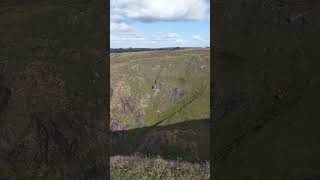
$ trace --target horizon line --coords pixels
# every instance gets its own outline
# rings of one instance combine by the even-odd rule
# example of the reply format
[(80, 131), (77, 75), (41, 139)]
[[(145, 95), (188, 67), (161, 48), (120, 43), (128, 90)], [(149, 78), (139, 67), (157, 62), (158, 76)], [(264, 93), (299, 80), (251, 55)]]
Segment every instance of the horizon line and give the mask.
[(131, 49), (129, 48), (134, 49), (150, 49), (165, 48), (196, 48), (211, 47), (209, 46), (169, 46), (165, 47), (110, 47), (110, 49), (120, 49), (118, 48), (127, 49)]

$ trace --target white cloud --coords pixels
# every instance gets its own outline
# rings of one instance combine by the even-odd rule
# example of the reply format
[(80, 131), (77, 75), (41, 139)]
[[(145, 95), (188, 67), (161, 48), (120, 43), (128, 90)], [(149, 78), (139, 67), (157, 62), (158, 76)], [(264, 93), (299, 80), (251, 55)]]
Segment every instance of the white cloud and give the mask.
[(180, 36), (178, 34), (174, 33), (169, 33), (165, 35), (165, 38), (177, 38)]
[(132, 31), (134, 28), (126, 23), (124, 22), (110, 22), (110, 30), (113, 31)]
[(204, 38), (203, 38), (199, 35), (194, 35), (193, 34), (192, 39), (200, 41), (203, 41), (201, 42), (205, 41)]
[(164, 29), (159, 28), (159, 32), (153, 32), (151, 35), (147, 30), (147, 33), (137, 34), (140, 26), (133, 21), (136, 20), (142, 22), (172, 21), (196, 21), (201, 20), (206, 21), (209, 16), (209, 0), (111, 0), (111, 15), (110, 19), (111, 21), (110, 25), (111, 35), (111, 46), (116, 47), (156, 47), (183, 46), (201, 42), (203, 43), (209, 40), (207, 37), (202, 37), (198, 35), (193, 35), (192, 38), (185, 39), (185, 34), (181, 32), (178, 34), (174, 32), (160, 32)]
[(169, 33), (153, 34), (149, 36), (136, 34), (137, 33), (125, 33), (121, 34), (117, 33), (118, 34), (111, 34), (110, 38), (111, 42), (111, 44), (132, 44), (137, 46), (142, 45), (143, 45), (148, 48), (148, 44), (153, 45), (172, 46), (181, 46), (187, 43), (186, 42), (183, 38), (181, 38), (179, 34), (173, 33)]
[(201, 20), (206, 19), (208, 10), (209, 10), (209, 6), (206, 0), (111, 0), (112, 11), (122, 14), (129, 18), (147, 22), (158, 21), (175, 21), (196, 20)]
[(121, 43), (126, 42), (132, 42), (143, 41), (147, 40), (143, 37), (135, 34), (129, 34), (125, 35), (111, 35), (110, 38), (112, 42), (116, 42), (117, 44), (117, 42)]
[(153, 41), (164, 42), (176, 44), (181, 46), (182, 45), (186, 44), (186, 42), (179, 34), (175, 33), (161, 33), (163, 34), (158, 34), (158, 36), (155, 36), (153, 40)]
[(114, 14), (116, 15), (111, 15), (110, 17), (110, 21), (113, 22), (119, 22), (125, 19), (124, 18), (124, 17), (120, 15)]
[(179, 45), (184, 45), (185, 44), (185, 40), (179, 38), (175, 40), (175, 43)]

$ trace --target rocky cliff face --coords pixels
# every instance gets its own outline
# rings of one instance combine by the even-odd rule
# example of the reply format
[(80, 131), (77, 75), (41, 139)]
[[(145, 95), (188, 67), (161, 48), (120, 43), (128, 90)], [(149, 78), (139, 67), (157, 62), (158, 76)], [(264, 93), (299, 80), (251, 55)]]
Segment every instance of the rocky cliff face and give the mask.
[[(112, 93), (111, 102), (111, 130), (121, 130), (118, 128), (128, 128), (149, 126), (156, 122), (160, 115), (173, 108), (181, 99), (185, 98), (198, 88), (200, 88), (201, 82), (207, 81), (209, 77), (209, 50), (200, 50), (161, 51), (157, 52), (123, 53), (111, 58), (111, 89)], [(201, 112), (196, 116), (201, 117), (206, 116), (206, 113)], [(208, 113), (209, 106), (202, 105)], [(188, 117), (191, 118), (198, 118), (196, 117)]]

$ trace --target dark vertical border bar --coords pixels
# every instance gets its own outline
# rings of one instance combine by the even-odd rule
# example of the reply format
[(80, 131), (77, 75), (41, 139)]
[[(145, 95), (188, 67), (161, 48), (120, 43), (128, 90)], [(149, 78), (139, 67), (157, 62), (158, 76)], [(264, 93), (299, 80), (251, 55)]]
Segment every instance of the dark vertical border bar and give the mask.
[(214, 5), (215, 0), (210, 0), (210, 59), (210, 108), (210, 179), (214, 179), (214, 154), (214, 135), (213, 130), (214, 124), (214, 120), (213, 118), (216, 105), (215, 96), (215, 90), (214, 71), (214, 58), (215, 42), (214, 38), (216, 35), (214, 29), (215, 28), (214, 23), (215, 16), (214, 15), (215, 12)]
[[(29, 68), (28, 64), (42, 62), (31, 71), (40, 71), (42, 75), (50, 72), (51, 76), (46, 76), (39, 82), (37, 73), (31, 81), (32, 88), (46, 87), (40, 90), (45, 92), (50, 87), (50, 92), (56, 91), (55, 86), (60, 87), (60, 82), (66, 81), (64, 71), (68, 72), (71, 81), (77, 78), (77, 74), (86, 71), (86, 66), (80, 68), (76, 66), (71, 70), (66, 68), (73, 65), (74, 61), (65, 61), (73, 53), (81, 54), (70, 60), (79, 59), (80, 55), (85, 55), (81, 58), (86, 58), (91, 48), (100, 50), (98, 55), (94, 50), (94, 58), (103, 58), (108, 61), (109, 41), (109, 0), (101, 1), (97, 0), (93, 1), (44, 1), (37, 5), (38, 0), (28, 1), (19, 1), (8, 0), (0, 3), (1, 15), (8, 15), (9, 18), (2, 22), (0, 49), (10, 52), (0, 51), (2, 56), (12, 62), (9, 66), (8, 83), (13, 92), (20, 88), (24, 89), (23, 84), (15, 85), (14, 80), (24, 75), (22, 82), (31, 77), (28, 73), (13, 77), (9, 77), (9, 75), (17, 75), (25, 69)], [(22, 104), (33, 98), (33, 93), (27, 93), (12, 99), (9, 103), (13, 116), (8, 116), (8, 122), (19, 124), (19, 128), (15, 128), (14, 135), (20, 138), (13, 137), (12, 146), (0, 146), (1, 156), (0, 179), (9, 179), (13, 176), (19, 179), (39, 179), (42, 173), (41, 179), (49, 179), (51, 175), (66, 179), (81, 179), (85, 176), (93, 176), (97, 179), (109, 179), (109, 142), (109, 120), (109, 98), (104, 99), (108, 102), (99, 107), (98, 124), (93, 120), (94, 127), (89, 125), (89, 128), (98, 128), (82, 133), (83, 127), (80, 123), (75, 125), (73, 118), (78, 116), (65, 117), (63, 113), (57, 112), (57, 116), (53, 116), (53, 112), (47, 105), (53, 103), (44, 98), (39, 104), (43, 106), (39, 114), (45, 114), (48, 118), (39, 118), (37, 114), (33, 112), (32, 104), (26, 104), (31, 109), (28, 115), (24, 114), (29, 109), (23, 109), (22, 118), (15, 119), (15, 115), (19, 113), (20, 108), (16, 108), (11, 104)], [(91, 138), (97, 137), (94, 131), (100, 130), (100, 119), (104, 123), (103, 135), (103, 143), (96, 146), (91, 150), (87, 151), (88, 146), (82, 145), (89, 142)], [(84, 26), (75, 26), (76, 28), (69, 29), (75, 23), (70, 23), (76, 13), (81, 13), (85, 20), (98, 20), (92, 22), (83, 31), (79, 30)], [(103, 88), (103, 97), (109, 97), (109, 63), (106, 61), (106, 84)], [(1, 118), (1, 135), (11, 136), (11, 132), (2, 130), (12, 124), (6, 124)], [(56, 99), (66, 98), (66, 93), (60, 94), (60, 89), (58, 89), (59, 96), (52, 96)], [(49, 86), (40, 84), (52, 77), (54, 77)], [(35, 138), (31, 141), (21, 142), (27, 135)], [(9, 173), (3, 175), (3, 168), (11, 167)], [(42, 98), (52, 94), (39, 93), (37, 97)], [(100, 108), (103, 108), (106, 115), (100, 118)], [(26, 145), (29, 149), (21, 151), (20, 144)], [(47, 53), (41, 53), (41, 58), (37, 54), (44, 47)], [(84, 44), (75, 44), (84, 42), (90, 39), (90, 45)], [(18, 160), (7, 158), (17, 155)], [(72, 93), (78, 94), (82, 93), (73, 89)], [(84, 65), (92, 65), (94, 61), (88, 62)], [(86, 162), (91, 166), (88, 171)], [(87, 32), (94, 33), (93, 37)], [(61, 70), (62, 64), (66, 69)], [(20, 16), (20, 9), (24, 16)], [(55, 119), (62, 120), (55, 123)], [(36, 160), (40, 153), (40, 160)], [(47, 159), (53, 159), (51, 167), (51, 162)], [(26, 101), (23, 96), (29, 97)], [(12, 93), (14, 97), (18, 93)], [(55, 103), (58, 107), (61, 103)], [(34, 13), (39, 13), (33, 17)], [(82, 76), (78, 78), (88, 78)], [(29, 125), (24, 123), (29, 121)], [(41, 147), (45, 147), (44, 152)], [(79, 156), (78, 152), (83, 153)], [(89, 19), (93, 17), (98, 19)], [(98, 35), (99, 39), (94, 36)]]
[(110, 2), (109, 0), (105, 0), (106, 23), (104, 27), (107, 29), (105, 30), (106, 36), (106, 47), (105, 51), (106, 55), (105, 57), (106, 63), (106, 90), (107, 94), (106, 103), (106, 115), (107, 143), (108, 147), (107, 152), (107, 177), (106, 179), (110, 179), (110, 148), (111, 150), (110, 141)]

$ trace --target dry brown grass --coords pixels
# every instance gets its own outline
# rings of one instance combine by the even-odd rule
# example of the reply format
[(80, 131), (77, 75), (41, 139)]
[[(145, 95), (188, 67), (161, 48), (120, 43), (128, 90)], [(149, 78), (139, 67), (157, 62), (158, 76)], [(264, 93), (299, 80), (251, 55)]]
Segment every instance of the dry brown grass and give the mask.
[(198, 179), (210, 179), (210, 169), (209, 162), (202, 164), (192, 163), (180, 161), (179, 160), (173, 161), (165, 160), (159, 157), (143, 157), (139, 155), (132, 156), (114, 156), (110, 158), (110, 165), (111, 179), (182, 179), (186, 180), (191, 179), (193, 180)]

